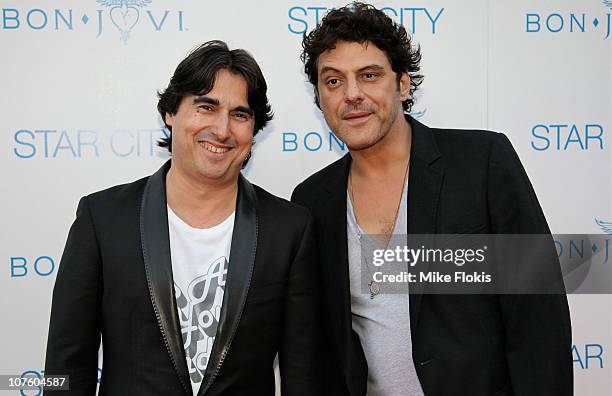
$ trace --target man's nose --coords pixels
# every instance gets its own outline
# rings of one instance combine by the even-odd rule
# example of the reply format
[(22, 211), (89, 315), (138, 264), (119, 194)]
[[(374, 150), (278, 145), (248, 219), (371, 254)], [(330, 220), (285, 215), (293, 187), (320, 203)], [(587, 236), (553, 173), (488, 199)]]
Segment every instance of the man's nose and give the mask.
[(223, 141), (229, 138), (231, 133), (230, 132), (230, 118), (228, 114), (224, 114), (218, 113), (215, 119), (212, 131), (219, 141)]
[(345, 101), (351, 103), (358, 102), (362, 101), (364, 96), (363, 92), (359, 83), (356, 79), (349, 79), (345, 87)]

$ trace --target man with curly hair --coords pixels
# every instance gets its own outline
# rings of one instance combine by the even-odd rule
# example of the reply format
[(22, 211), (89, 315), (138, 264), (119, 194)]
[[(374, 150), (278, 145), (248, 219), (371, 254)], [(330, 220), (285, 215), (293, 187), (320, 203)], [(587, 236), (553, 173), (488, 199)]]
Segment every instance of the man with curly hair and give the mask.
[[(367, 4), (355, 3), (329, 12), (312, 32), (304, 35), (302, 57), (306, 73), (314, 89), (315, 101), (335, 135), (345, 143), (350, 153), (303, 181), (294, 191), (292, 200), (311, 209), (319, 232), (327, 330), (326, 395), (402, 395), (572, 395), (571, 327), (565, 293), (542, 295), (427, 294), (411, 288), (404, 294), (380, 294), (380, 285), (369, 281), (367, 293), (362, 293), (361, 247), (372, 234), (385, 246), (395, 234), (551, 234), (526, 173), (508, 139), (501, 133), (436, 129), (425, 126), (407, 114), (414, 102), (413, 95), (423, 78), (419, 73), (420, 50), (412, 45), (407, 32), (384, 13)], [(556, 257), (542, 264), (557, 279), (562, 279)]]

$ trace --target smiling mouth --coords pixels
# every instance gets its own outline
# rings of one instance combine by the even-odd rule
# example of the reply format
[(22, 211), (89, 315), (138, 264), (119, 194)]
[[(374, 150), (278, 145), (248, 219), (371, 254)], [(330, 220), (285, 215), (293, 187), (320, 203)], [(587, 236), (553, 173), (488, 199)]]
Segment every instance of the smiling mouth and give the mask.
[(218, 154), (220, 154), (228, 152), (231, 148), (232, 147), (219, 147), (205, 141), (199, 141), (198, 143), (205, 149), (210, 152)]

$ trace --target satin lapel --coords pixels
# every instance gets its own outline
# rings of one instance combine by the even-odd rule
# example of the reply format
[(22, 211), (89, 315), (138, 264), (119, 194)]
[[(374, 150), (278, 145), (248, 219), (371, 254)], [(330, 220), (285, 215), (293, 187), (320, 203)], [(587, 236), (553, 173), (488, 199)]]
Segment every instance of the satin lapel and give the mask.
[[(436, 233), (437, 212), (443, 179), (443, 171), (438, 150), (431, 132), (429, 128), (408, 116), (406, 116), (407, 121), (411, 124), (413, 133), (408, 186), (408, 236), (410, 240), (410, 234), (431, 235)], [(409, 298), (410, 310), (411, 329), (414, 335), (421, 305), (423, 290), (422, 285), (417, 283), (411, 285)], [(427, 271), (427, 264), (421, 264), (418, 271)]]
[(254, 187), (240, 174), (238, 182), (238, 193), (228, 269), (220, 318), (215, 340), (198, 395), (204, 395), (211, 386), (221, 367), (227, 355), (238, 327), (245, 304), (251, 281), (256, 253), (258, 232), (258, 220), (256, 211), (257, 201)]
[(340, 165), (337, 172), (330, 176), (325, 185), (329, 194), (321, 204), (321, 220), (323, 225), (320, 246), (324, 259), (323, 272), (325, 276), (325, 289), (327, 294), (329, 306), (333, 315), (331, 323), (335, 340), (335, 344), (341, 346), (342, 350), (338, 351), (343, 361), (344, 369), (348, 370), (349, 351), (351, 338), (351, 312), (350, 289), (347, 237), (347, 223), (346, 216), (347, 206), (346, 197), (348, 174), (350, 167), (351, 159), (350, 155), (346, 155)]
[(140, 231), (143, 256), (150, 297), (163, 338), (165, 344), (174, 368), (187, 395), (193, 395), (189, 377), (174, 292), (169, 238), (165, 178), (170, 165), (169, 160), (154, 174), (150, 177), (145, 187), (141, 203), (140, 214)]

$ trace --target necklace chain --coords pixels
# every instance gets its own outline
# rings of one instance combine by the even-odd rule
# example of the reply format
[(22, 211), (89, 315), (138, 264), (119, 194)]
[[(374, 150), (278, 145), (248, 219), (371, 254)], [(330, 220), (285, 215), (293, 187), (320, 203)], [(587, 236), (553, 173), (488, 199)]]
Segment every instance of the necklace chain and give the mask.
[[(348, 184), (349, 195), (350, 197), (354, 216), (357, 224), (359, 223), (356, 204), (354, 196), (352, 178), (352, 174), (349, 169)], [(401, 204), (401, 202), (403, 195), (403, 190), (406, 183), (406, 179), (408, 175), (409, 160), (406, 165), (406, 170), (405, 168), (404, 175), (402, 185), (402, 191), (395, 210), (394, 219), (394, 225), (397, 221), (397, 218)], [(361, 236), (361, 232), (358, 230), (359, 236)], [(393, 230), (390, 231), (393, 233)]]
[[(354, 197), (352, 179), (350, 170), (349, 169), (348, 184), (349, 196), (351, 200), (353, 215), (357, 224), (357, 232), (358, 238), (361, 244), (361, 240), (362, 234), (359, 225), (357, 214), (357, 210), (355, 201)], [(409, 159), (406, 165), (406, 167), (402, 185), (402, 192), (400, 195), (397, 206), (395, 210), (394, 223), (394, 229), (397, 222), (397, 217), (399, 213), (399, 210), (403, 196), (403, 192), (406, 181), (408, 175), (409, 163)], [(368, 283), (368, 287), (370, 294), (370, 299), (374, 299), (376, 295), (380, 294), (380, 285), (376, 282), (372, 280)], [(388, 245), (388, 239), (385, 244)], [(391, 234), (394, 232), (391, 230)]]

